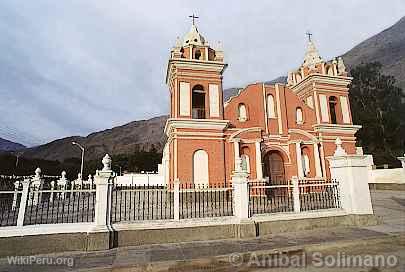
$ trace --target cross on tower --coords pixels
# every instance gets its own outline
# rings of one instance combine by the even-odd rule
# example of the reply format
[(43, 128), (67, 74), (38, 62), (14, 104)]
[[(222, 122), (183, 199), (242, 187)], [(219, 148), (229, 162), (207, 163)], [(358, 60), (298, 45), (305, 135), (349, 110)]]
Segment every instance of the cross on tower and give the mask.
[(311, 37), (313, 34), (308, 31), (307, 30), (306, 34), (308, 37), (308, 41), (311, 41)]
[(193, 14), (188, 17), (191, 18), (192, 18), (192, 24), (195, 25), (195, 19), (198, 19), (199, 17), (195, 15), (194, 16), (194, 12)]

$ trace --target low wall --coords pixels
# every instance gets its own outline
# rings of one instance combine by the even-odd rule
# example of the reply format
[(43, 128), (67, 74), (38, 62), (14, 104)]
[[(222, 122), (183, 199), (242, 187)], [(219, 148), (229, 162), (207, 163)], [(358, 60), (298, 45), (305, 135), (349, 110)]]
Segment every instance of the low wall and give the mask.
[(369, 183), (396, 183), (400, 184), (401, 183), (405, 184), (405, 170), (402, 168), (395, 168), (393, 169), (374, 169), (370, 170), (370, 176)]
[(146, 224), (142, 225), (136, 224), (123, 224), (114, 226), (114, 232), (86, 232), (41, 234), (40, 232), (32, 235), (0, 237), (0, 257), (17, 255), (21, 256), (62, 252), (67, 251), (84, 251), (104, 250), (116, 247), (135, 246), (151, 244), (159, 244), (226, 239), (236, 239), (251, 238), (283, 232), (290, 232), (340, 226), (355, 226), (374, 225), (379, 222), (374, 215), (339, 215), (335, 216), (319, 213), (319, 218), (306, 218), (302, 214), (300, 219), (292, 219), (267, 221), (265, 216), (252, 219), (242, 223), (235, 223), (235, 217), (207, 224), (188, 222), (168, 222), (168, 224)]

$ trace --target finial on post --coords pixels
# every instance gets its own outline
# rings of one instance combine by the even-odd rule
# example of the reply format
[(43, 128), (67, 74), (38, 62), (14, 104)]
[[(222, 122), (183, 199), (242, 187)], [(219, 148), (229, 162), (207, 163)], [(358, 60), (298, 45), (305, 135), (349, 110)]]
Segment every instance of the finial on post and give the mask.
[(334, 153), (334, 156), (346, 156), (347, 154), (343, 147), (342, 146), (342, 141), (340, 137), (337, 137), (335, 141), (336, 147), (336, 149)]
[(40, 167), (36, 168), (35, 173), (35, 178), (40, 178), (42, 172), (40, 168), (38, 168)]
[(103, 167), (102, 171), (111, 171), (111, 167), (112, 161), (111, 157), (107, 154), (103, 157), (102, 161)]

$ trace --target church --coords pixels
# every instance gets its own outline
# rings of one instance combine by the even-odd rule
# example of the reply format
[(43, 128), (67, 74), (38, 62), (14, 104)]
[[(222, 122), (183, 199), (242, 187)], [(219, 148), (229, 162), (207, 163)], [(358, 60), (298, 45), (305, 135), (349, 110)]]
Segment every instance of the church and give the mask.
[(328, 61), (322, 59), (309, 35), (308, 44), (302, 65), (288, 73), (287, 84), (272, 84), (256, 83), (239, 90), (236, 95), (224, 102), (222, 80), (227, 66), (221, 46), (211, 46), (198, 30), (194, 21), (190, 30), (182, 39), (178, 38), (171, 51), (167, 67), (166, 80), (170, 93), (170, 115), (165, 127), (167, 140), (163, 153), (162, 165), (166, 184), (172, 183), (177, 178), (180, 182), (200, 185), (229, 184), (233, 172), (241, 161), (243, 170), (247, 172), (250, 180), (274, 183), (285, 181), (296, 175), (301, 179), (310, 178), (322, 179), (331, 177), (327, 158), (332, 155), (336, 148), (335, 141), (338, 139), (348, 154), (356, 154), (355, 134), (361, 126), (353, 125), (348, 94), (348, 86), (351, 82), (341, 57)]

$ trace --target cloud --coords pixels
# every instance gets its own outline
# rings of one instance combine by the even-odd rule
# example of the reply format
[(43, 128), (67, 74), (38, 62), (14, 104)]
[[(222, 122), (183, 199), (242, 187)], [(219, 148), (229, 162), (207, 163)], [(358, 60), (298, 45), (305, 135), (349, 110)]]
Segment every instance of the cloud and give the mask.
[(223, 41), (226, 59), (230, 63), (224, 78), (225, 87), (240, 86), (256, 81), (269, 80), (286, 73), (300, 64), (305, 50), (305, 31), (311, 30), (321, 54), (326, 59), (341, 54), (363, 40), (391, 25), (405, 13), (405, 6), (402, 0), (392, 0), (389, 5), (380, 1), (327, 2), (321, 1), (182, 1), (148, 1), (140, 3), (136, 1), (79, 0), (63, 1), (41, 0), (32, 1), (16, 0), (5, 0), (0, 3), (0, 99), (0, 136), (29, 145), (39, 144), (60, 137), (79, 134), (84, 135), (94, 131), (168, 112), (168, 91), (164, 81), (167, 58), (177, 36), (183, 36), (189, 29), (190, 23), (187, 16), (195, 11), (200, 17), (198, 23), (199, 29), (209, 42)]

